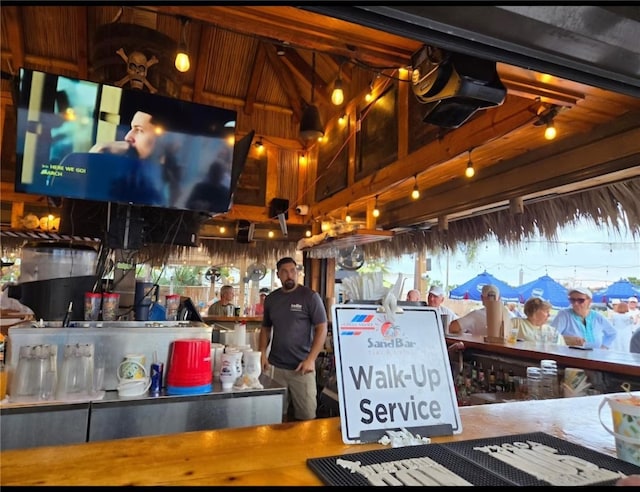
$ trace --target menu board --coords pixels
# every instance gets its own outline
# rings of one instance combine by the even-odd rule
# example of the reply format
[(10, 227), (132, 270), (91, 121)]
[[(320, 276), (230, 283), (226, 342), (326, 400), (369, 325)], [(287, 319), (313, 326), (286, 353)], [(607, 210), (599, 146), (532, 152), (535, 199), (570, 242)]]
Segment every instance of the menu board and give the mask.
[(376, 305), (336, 304), (333, 308), (333, 335), (343, 443), (349, 444), (376, 442), (389, 431), (405, 429), (422, 437), (453, 434), (462, 432), (453, 379), (441, 320), (435, 308), (419, 306), (402, 306), (388, 313), (385, 307)]

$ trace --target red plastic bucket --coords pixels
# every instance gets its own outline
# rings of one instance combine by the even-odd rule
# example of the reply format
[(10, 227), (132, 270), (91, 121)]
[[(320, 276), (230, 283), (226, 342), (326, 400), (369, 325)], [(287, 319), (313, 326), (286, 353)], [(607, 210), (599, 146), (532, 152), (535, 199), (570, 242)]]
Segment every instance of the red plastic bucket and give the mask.
[(170, 352), (168, 364), (167, 381), (167, 388), (196, 387), (209, 387), (208, 391), (211, 391), (212, 375), (210, 339), (180, 339), (173, 342)]

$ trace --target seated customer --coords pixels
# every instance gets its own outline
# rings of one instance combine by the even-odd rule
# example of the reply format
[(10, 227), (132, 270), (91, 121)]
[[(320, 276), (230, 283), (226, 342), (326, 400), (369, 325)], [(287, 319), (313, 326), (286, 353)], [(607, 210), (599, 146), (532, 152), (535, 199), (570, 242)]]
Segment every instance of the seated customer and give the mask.
[(563, 337), (559, 335), (556, 329), (546, 323), (550, 315), (551, 304), (544, 300), (533, 296), (524, 303), (524, 311), (526, 318), (514, 318), (511, 320), (512, 326), (518, 328), (517, 338), (527, 341), (536, 341), (538, 335), (544, 330), (547, 337), (546, 339), (549, 343), (561, 345), (566, 345)]
[(444, 292), (442, 287), (436, 285), (432, 285), (429, 290), (427, 296), (427, 302), (428, 306), (436, 308), (436, 310), (440, 315), (445, 314), (449, 316), (449, 321), (455, 320), (459, 318), (457, 314), (453, 311), (447, 307), (442, 304), (444, 300)]
[[(467, 333), (475, 335), (481, 335), (485, 336), (488, 334), (487, 323), (486, 308), (487, 302), (500, 300), (500, 295), (499, 290), (495, 285), (487, 284), (482, 287), (481, 298), (484, 307), (480, 309), (472, 311), (465, 315), (453, 321), (449, 325), (449, 333)], [(509, 333), (511, 329), (511, 318), (510, 313), (507, 307), (502, 305), (502, 316), (504, 331), (505, 335)]]
[(413, 302), (420, 302), (421, 300), (421, 295), (420, 291), (415, 289), (410, 289), (412, 290), (409, 290), (406, 297), (406, 301)]
[(232, 285), (223, 285), (220, 290), (220, 299), (211, 305), (208, 310), (208, 316), (233, 316), (235, 307), (233, 303), (234, 295), (234, 290)]
[(591, 309), (592, 293), (588, 288), (576, 287), (569, 291), (569, 299), (571, 307), (560, 310), (551, 323), (564, 338), (567, 345), (575, 345), (596, 348), (608, 349), (616, 337), (616, 330), (603, 315)]

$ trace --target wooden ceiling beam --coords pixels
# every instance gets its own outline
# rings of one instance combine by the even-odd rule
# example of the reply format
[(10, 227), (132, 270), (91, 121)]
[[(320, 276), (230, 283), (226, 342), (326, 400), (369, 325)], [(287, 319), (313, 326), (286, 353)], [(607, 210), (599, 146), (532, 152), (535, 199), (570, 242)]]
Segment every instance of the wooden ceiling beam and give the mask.
[(88, 8), (85, 6), (80, 6), (78, 12), (78, 25), (77, 29), (78, 37), (78, 42), (77, 46), (78, 52), (77, 69), (78, 77), (85, 80), (89, 78), (89, 68), (88, 53), (89, 47), (88, 24)]
[(180, 6), (155, 6), (156, 11), (171, 15), (183, 15), (199, 21), (219, 26), (240, 33), (250, 33), (254, 36), (279, 41), (287, 41), (294, 47), (299, 47), (356, 59), (368, 64), (382, 67), (410, 65), (411, 55), (422, 46), (421, 42), (300, 9), (296, 7), (230, 6), (209, 6), (205, 7), (182, 5)]
[(495, 165), (476, 175), (472, 180), (461, 177), (430, 189), (424, 193), (430, 199), (417, 201), (409, 207), (403, 206), (399, 203), (386, 207), (382, 215), (383, 227), (405, 227), (436, 219), (439, 215), (449, 215), (489, 206), (512, 198), (534, 194), (562, 186), (573, 185), (575, 191), (589, 187), (593, 179), (601, 179), (606, 175), (634, 168), (637, 174), (640, 157), (640, 149), (637, 144), (640, 139), (640, 128), (631, 128), (592, 141), (593, 136), (573, 138), (571, 144), (560, 141), (558, 146), (530, 153)]
[(15, 6), (4, 6), (2, 10), (6, 20), (3, 26), (6, 30), (6, 36), (8, 40), (8, 44), (11, 55), (11, 66), (9, 67), (11, 73), (15, 73), (21, 67), (25, 65), (24, 34), (22, 27), (23, 23), (21, 19), (21, 7)]
[(302, 106), (301, 102), (302, 98), (298, 87), (294, 82), (287, 69), (278, 55), (274, 46), (268, 43), (260, 43), (265, 52), (268, 60), (275, 72), (286, 94), (293, 111), (294, 118), (296, 121), (300, 121), (302, 116)]
[[(198, 52), (197, 61), (193, 69), (195, 70), (194, 74), (193, 101), (200, 103), (205, 103), (204, 96), (204, 90), (207, 73), (207, 59), (208, 53), (204, 49), (199, 49)], [(214, 35), (215, 27), (207, 27), (200, 30), (199, 46), (209, 46)]]
[(267, 60), (267, 54), (262, 42), (258, 44), (254, 61), (251, 65), (251, 73), (249, 76), (249, 83), (246, 94), (246, 98), (244, 106), (244, 110), (245, 114), (249, 115), (253, 114), (254, 106), (257, 99), (257, 94), (262, 76)]
[[(342, 207), (347, 203), (353, 204), (366, 199), (374, 194), (381, 194), (388, 190), (398, 186), (416, 174), (430, 172), (454, 158), (466, 153), (470, 148), (474, 148), (500, 138), (521, 127), (532, 122), (535, 116), (529, 109), (531, 102), (520, 98), (515, 98), (512, 102), (490, 110), (486, 110), (478, 117), (453, 131), (446, 133), (442, 139), (434, 140), (412, 153), (379, 170), (368, 178), (360, 181), (347, 189), (343, 190), (312, 206), (310, 213), (315, 216), (322, 216)], [(380, 204), (384, 204), (383, 197), (379, 197)]]

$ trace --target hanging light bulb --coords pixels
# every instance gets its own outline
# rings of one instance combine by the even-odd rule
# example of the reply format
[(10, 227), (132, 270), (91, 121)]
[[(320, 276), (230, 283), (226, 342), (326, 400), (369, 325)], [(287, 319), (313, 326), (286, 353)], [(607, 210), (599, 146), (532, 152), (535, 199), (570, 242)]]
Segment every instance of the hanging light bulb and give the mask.
[(256, 142), (255, 144), (258, 154), (262, 154), (264, 151), (264, 146), (261, 138), (259, 138)]
[(556, 138), (557, 132), (553, 120), (550, 120), (547, 124), (547, 125), (544, 132), (544, 136), (546, 140), (552, 140)]
[(378, 207), (378, 196), (376, 195), (374, 207), (372, 214), (374, 218), (378, 218), (380, 215), (380, 211)]
[(307, 158), (306, 153), (302, 152), (299, 156), (299, 165), (304, 166), (306, 166), (307, 162)]
[(311, 237), (311, 232), (310, 230), (306, 230), (305, 232), (305, 236), (307, 237)]
[(274, 232), (273, 230), (269, 230), (268, 232), (268, 236), (269, 238), (273, 238), (274, 236)]
[(339, 117), (338, 122), (340, 126), (344, 126), (346, 123), (346, 115), (344, 114)]
[(420, 198), (420, 192), (418, 186), (417, 179), (417, 175), (414, 175), (415, 183), (414, 182), (414, 187), (411, 193), (411, 198), (414, 200), (416, 200)]
[(373, 98), (373, 80), (372, 80), (369, 85), (369, 90), (365, 97), (366, 102), (370, 102)]
[(181, 17), (181, 39), (179, 43), (175, 60), (175, 66), (178, 71), (183, 72), (187, 72), (190, 68), (190, 61), (187, 48), (186, 37), (186, 27), (189, 21), (187, 18)]
[(469, 178), (473, 177), (475, 175), (475, 171), (471, 158), (471, 150), (469, 150), (469, 153), (467, 166), (465, 170), (465, 175), (468, 179)]
[(348, 203), (346, 211), (345, 220), (348, 224), (349, 223), (353, 220), (352, 219), (349, 213), (349, 205)]
[(331, 100), (334, 105), (338, 106), (344, 103), (344, 95), (343, 86), (341, 78), (341, 69), (342, 65), (340, 65), (338, 76), (334, 83), (334, 87), (333, 91), (331, 95)]

